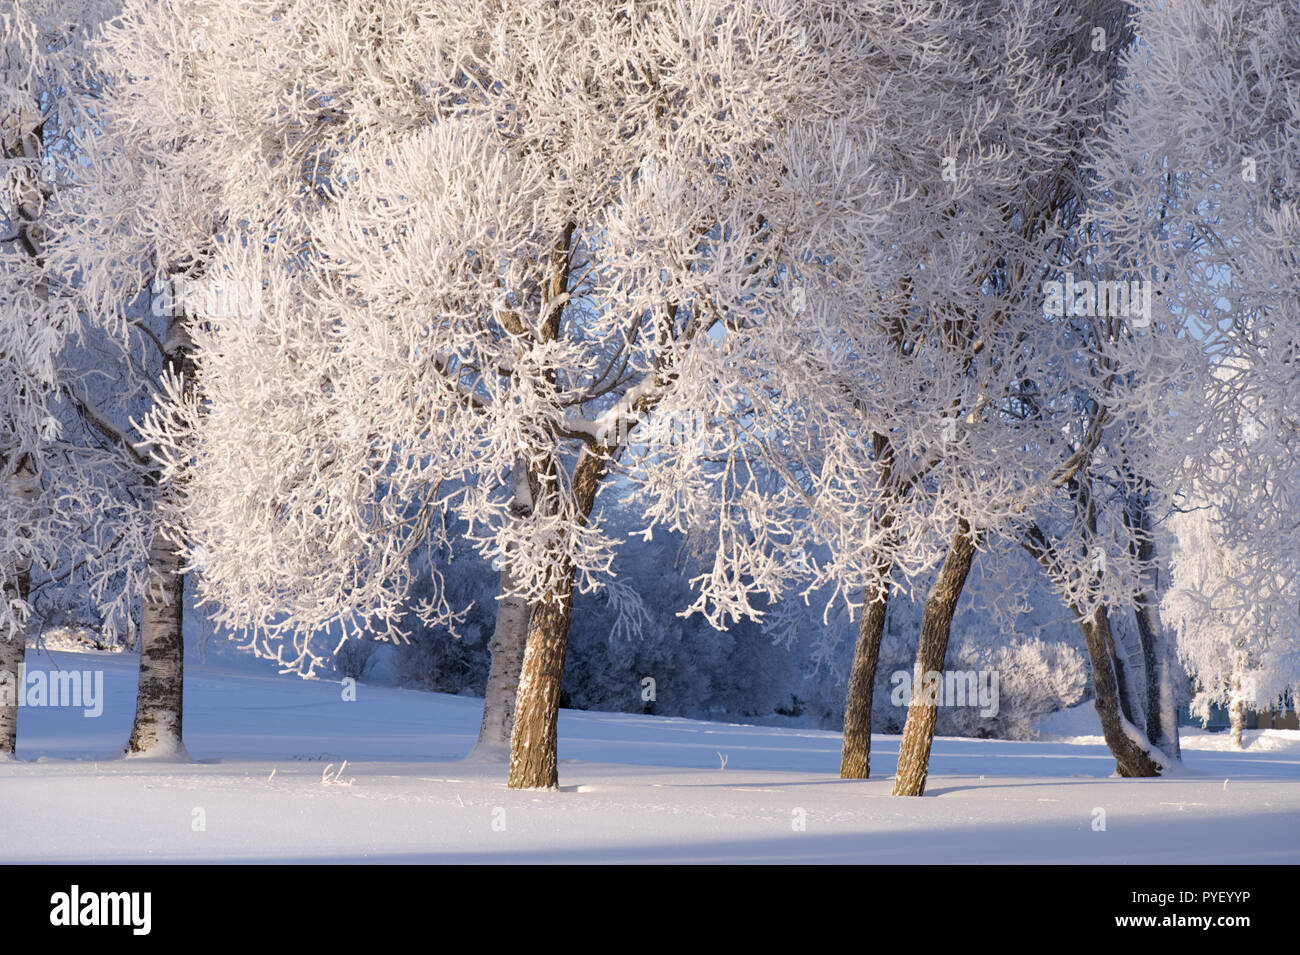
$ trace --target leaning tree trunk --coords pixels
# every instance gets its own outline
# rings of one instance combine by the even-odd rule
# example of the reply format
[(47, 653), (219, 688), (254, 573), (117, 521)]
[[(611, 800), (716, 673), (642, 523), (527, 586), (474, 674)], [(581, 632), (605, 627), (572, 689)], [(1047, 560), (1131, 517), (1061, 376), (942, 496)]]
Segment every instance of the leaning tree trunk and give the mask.
[(1159, 775), (1160, 769), (1150, 753), (1129, 734), (1130, 729), (1136, 734), (1140, 732), (1123, 716), (1120, 692), (1114, 664), (1114, 645), (1106, 609), (1103, 605), (1081, 620), (1081, 627), (1091, 662), (1095, 705), (1102, 727), (1105, 740), (1116, 761), (1117, 774), (1123, 777), (1147, 777)]
[[(160, 526), (151, 540), (148, 556), (149, 581), (143, 600), (140, 641), (140, 665), (135, 716), (127, 747), (128, 753), (150, 753), (158, 755), (184, 755), (182, 724), (184, 663), (183, 600), (184, 578), (181, 572), (181, 559), (174, 544)], [(183, 310), (170, 319), (164, 348), (166, 368), (181, 379), (184, 388), (193, 383), (192, 344), (186, 326), (187, 316)], [(159, 507), (163, 491), (157, 488), (158, 474), (153, 477)]]
[(892, 795), (923, 796), (928, 773), (928, 765), (937, 717), (937, 707), (920, 700), (918, 692), (924, 674), (943, 671), (952, 619), (971, 567), (974, 551), (973, 535), (968, 524), (962, 521), (948, 551), (942, 568), (924, 604), (913, 689), (913, 700), (910, 705), (899, 752), (898, 767), (892, 791)]
[[(843, 779), (869, 779), (872, 714), (875, 680), (880, 647), (887, 615), (891, 566), (884, 554), (894, 542), (887, 536), (886, 543), (872, 554), (871, 561), (875, 581), (864, 589), (864, 605), (846, 694), (840, 774)], [(886, 435), (877, 432), (872, 435), (873, 455), (883, 467), (881, 482), (894, 495), (906, 494), (906, 490), (892, 484), (893, 449)], [(887, 509), (880, 515), (879, 526), (882, 531), (892, 529), (895, 519), (893, 510)]]
[[(533, 606), (520, 676), (511, 737), (508, 787), (514, 789), (555, 789), (558, 785), (557, 725), (560, 695), (573, 603), (574, 565), (566, 555), (557, 555), (561, 570), (555, 590)], [(573, 518), (584, 523), (589, 517), (608, 460), (599, 453), (584, 449), (575, 468), (570, 493)], [(559, 494), (555, 472), (557, 465), (552, 461), (544, 495)]]
[(879, 652), (887, 613), (888, 585), (883, 579), (878, 586), (868, 591), (864, 598), (864, 603), (846, 696), (840, 776), (845, 779), (869, 779), (872, 711), (875, 678)]
[[(1117, 674), (1117, 657), (1106, 606), (1100, 605), (1086, 615), (1077, 604), (1071, 603), (1066, 605), (1079, 621), (1091, 665), (1095, 707), (1102, 726), (1104, 739), (1116, 761), (1119, 776), (1138, 777), (1159, 775), (1160, 769), (1148, 748), (1155, 749), (1149, 742), (1145, 746), (1137, 741), (1146, 735), (1125, 718), (1120, 679)], [(1044, 569), (1051, 580), (1059, 580), (1062, 570), (1053, 545), (1037, 526), (1031, 528), (1022, 544)], [(1095, 531), (1095, 522), (1090, 527)]]

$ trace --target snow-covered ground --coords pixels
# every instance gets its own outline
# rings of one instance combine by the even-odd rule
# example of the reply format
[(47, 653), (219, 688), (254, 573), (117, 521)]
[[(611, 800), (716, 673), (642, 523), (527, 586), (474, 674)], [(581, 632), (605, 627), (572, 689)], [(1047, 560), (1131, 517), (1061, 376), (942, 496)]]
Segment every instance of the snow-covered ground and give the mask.
[[(1249, 732), (1247, 752), (1225, 752), (1221, 735), (1184, 736), (1185, 769), (1175, 779), (1110, 779), (1114, 761), (1086, 727), (1087, 710), (1058, 719), (1086, 735), (1036, 743), (937, 739), (926, 798), (902, 799), (888, 795), (899, 738), (879, 735), (873, 741), (873, 780), (838, 779), (839, 736), (828, 732), (566, 711), (560, 715), (561, 792), (508, 792), (502, 766), (463, 761), (476, 736), (481, 700), (362, 685), (348, 702), (338, 684), (258, 672), (228, 661), (190, 662), (186, 683), (186, 735), (191, 763), (118, 758), (133, 712), (135, 660), (131, 655), (53, 651), (58, 667), (104, 671), (105, 709), (97, 719), (71, 708), (27, 708), (21, 711), (19, 761), (0, 764), (0, 861), (74, 862), (171, 861), (949, 862), (1276, 863), (1300, 861), (1300, 732)], [(52, 666), (45, 654), (33, 666)]]

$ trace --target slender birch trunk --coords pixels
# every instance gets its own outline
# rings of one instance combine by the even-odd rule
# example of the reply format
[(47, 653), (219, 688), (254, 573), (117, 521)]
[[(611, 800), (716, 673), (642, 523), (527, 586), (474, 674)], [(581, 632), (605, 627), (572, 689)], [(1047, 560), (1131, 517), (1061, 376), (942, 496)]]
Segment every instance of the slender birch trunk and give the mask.
[(180, 560), (171, 541), (159, 530), (153, 537), (149, 551), (149, 568), (151, 579), (144, 600), (140, 638), (140, 664), (136, 711), (128, 748), (130, 753), (184, 754), (182, 733), (184, 652), (183, 629), (183, 576), (180, 572)]
[[(484, 710), (478, 739), (470, 755), (474, 758), (508, 757), (516, 701), (525, 650), (529, 635), (531, 614), (527, 602), (517, 595), (499, 598), (494, 632), (490, 644), (490, 667), (485, 689)], [(508, 570), (503, 568), (501, 575), (501, 590), (508, 593), (512, 583)]]
[(1245, 723), (1245, 706), (1243, 700), (1238, 696), (1234, 696), (1229, 707), (1230, 729), (1230, 742), (1234, 749), (1244, 749), (1243, 734)]
[[(20, 627), (13, 632), (0, 634), (0, 760), (15, 756), (17, 737), (18, 703), (24, 690), (21, 678), (25, 655), (26, 627)], [(34, 509), (39, 493), (38, 474), (30, 455), (23, 454), (8, 477), (6, 492), (20, 502)], [(29, 554), (19, 556), (6, 571), (3, 582), (3, 599), (11, 605), (25, 604), (29, 596), (32, 560)]]
[[(157, 528), (151, 541), (148, 556), (150, 582), (144, 594), (140, 638), (140, 663), (135, 717), (126, 752), (184, 756), (183, 731), (183, 689), (184, 667), (183, 608), (184, 577), (181, 571), (182, 562), (173, 543), (162, 528)], [(166, 368), (187, 383), (192, 382), (191, 342), (186, 327), (186, 314), (171, 317), (164, 347)]]
[[(974, 540), (970, 525), (962, 521), (946, 555), (943, 566), (924, 603), (916, 667), (917, 677), (943, 670), (953, 616), (971, 567), (974, 553)], [(900, 745), (898, 767), (892, 791), (892, 795), (923, 796), (928, 774), (928, 765), (937, 717), (937, 707), (922, 700), (918, 694), (922, 680), (914, 679), (913, 696)]]
[[(9, 123), (0, 124), (0, 134), (6, 138), (0, 144), (5, 154), (27, 160), (28, 165), (15, 167), (11, 184), (17, 217), (17, 242), (42, 273), (33, 290), (37, 300), (48, 300), (49, 288), (44, 276), (44, 231), (41, 219), (45, 197), (38, 170), (44, 157), (44, 122), (39, 115), (20, 108)], [(13, 632), (0, 634), (0, 680), (5, 680), (9, 686), (0, 685), (0, 758), (12, 757), (16, 753), (18, 701), (25, 689), (19, 684), (25, 656), (27, 614), (25, 609), (16, 617), (24, 622)], [(6, 469), (4, 492), (35, 520), (40, 488), (40, 477), (34, 456), (18, 448), (10, 448), (0, 462)], [(3, 599), (11, 605), (26, 605), (30, 592), (33, 553), (16, 554), (10, 566), (1, 568)]]
[[(0, 637), (0, 760), (12, 758), (16, 752), (18, 711), (18, 702), (23, 691), (21, 680), (22, 668), (25, 656), (25, 634), (18, 633)], [(23, 587), (20, 575), (14, 575), (7, 578), (4, 585), (4, 597), (8, 600), (19, 598)]]
[[(469, 757), (476, 759), (508, 758), (516, 698), (532, 612), (525, 599), (512, 595), (514, 580), (507, 566), (503, 565), (500, 574), (500, 594), (493, 637), (489, 643), (490, 665), (485, 691), (483, 717), (478, 738)], [(513, 473), (514, 491), (510, 510), (514, 517), (524, 518), (533, 512), (533, 490), (526, 463), (518, 460)]]
[(1244, 668), (1244, 662), (1239, 652), (1234, 658), (1234, 668), (1230, 683), (1230, 694), (1228, 711), (1230, 723), (1230, 741), (1232, 746), (1237, 749), (1244, 749), (1243, 735), (1245, 726), (1245, 700), (1242, 694), (1242, 686), (1241, 673)]

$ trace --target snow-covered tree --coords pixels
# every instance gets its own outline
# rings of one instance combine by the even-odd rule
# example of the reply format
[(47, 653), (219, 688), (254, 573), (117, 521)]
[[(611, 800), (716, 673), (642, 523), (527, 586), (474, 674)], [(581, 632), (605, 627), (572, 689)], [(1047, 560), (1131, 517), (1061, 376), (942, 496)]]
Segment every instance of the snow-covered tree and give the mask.
[[(108, 3), (90, 1), (61, 3), (56, 0), (20, 0), (0, 11), (0, 578), (4, 583), (0, 608), (0, 755), (12, 754), (15, 745), (17, 680), (33, 606), (33, 589), (75, 574), (95, 597), (105, 597), (114, 576), (102, 562), (101, 518), (112, 511), (112, 479), (100, 470), (104, 459), (62, 434), (80, 381), (76, 370), (66, 365), (63, 348), (81, 334), (81, 316), (50, 261), (50, 245), (60, 201), (59, 188), (77, 130), (76, 97), (94, 80), (85, 53), (86, 34), (112, 9)], [(109, 620), (119, 620), (122, 601), (107, 597)]]
[[(1179, 652), (1202, 681), (1201, 704), (1227, 691), (1235, 661), (1227, 646), (1269, 647), (1268, 695), (1279, 693), (1300, 675), (1297, 637), (1300, 632), (1300, 549), (1296, 547), (1294, 490), (1300, 477), (1300, 433), (1296, 426), (1300, 380), (1294, 354), (1300, 310), (1300, 270), (1296, 255), (1300, 222), (1300, 13), (1294, 3), (1265, 0), (1215, 0), (1200, 5), (1148, 2), (1135, 4), (1140, 43), (1128, 56), (1123, 96), (1096, 164), (1105, 199), (1094, 208), (1093, 221), (1125, 258), (1164, 283), (1164, 336), (1194, 343), (1201, 353), (1195, 381), (1158, 403), (1146, 400), (1144, 410), (1163, 423), (1160, 443), (1165, 454), (1163, 482), (1175, 508), (1191, 511), (1174, 519), (1179, 549), (1165, 611), (1179, 632)], [(1214, 552), (1224, 556), (1216, 566), (1201, 563)]]
[(1172, 564), (1173, 584), (1163, 599), (1162, 611), (1177, 634), (1179, 655), (1196, 682), (1196, 694), (1191, 703), (1191, 713), (1208, 721), (1213, 706), (1224, 706), (1229, 712), (1232, 743), (1241, 748), (1246, 706), (1264, 707), (1276, 704), (1283, 694), (1297, 685), (1293, 670), (1288, 671), (1286, 656), (1294, 656), (1294, 643), (1275, 631), (1242, 626), (1236, 583), (1242, 572), (1240, 562), (1213, 536), (1210, 507), (1203, 505), (1174, 515), (1170, 523), (1177, 542)]
[[(511, 786), (555, 786), (555, 723), (573, 591), (599, 586), (615, 552), (595, 497), (645, 417), (673, 395), (685, 410), (734, 334), (794, 305), (789, 277), (848, 258), (895, 199), (867, 162), (881, 130), (864, 120), (884, 97), (890, 57), (934, 55), (923, 47), (897, 51), (881, 40), (904, 29), (872, 8), (846, 11), (835, 3), (556, 4), (529, 2), (280, 3), (178, 1), (164, 7), (133, 1), (105, 47), (137, 108), (130, 147), (164, 196), (150, 222), (176, 215), (162, 250), (169, 261), (202, 256), (208, 275), (262, 292), (257, 321), (203, 321), (194, 329), (198, 388), (193, 399), (173, 395), (184, 428), (155, 422), (190, 537), (187, 555), (225, 623), (256, 628), (266, 650), (307, 668), (316, 657), (308, 635), (332, 621), (393, 619), (408, 585), (410, 552), (444, 538), (443, 513), (465, 520), (479, 552), (506, 567), (511, 588), (532, 607), (512, 733)], [(451, 612), (435, 596), (429, 615)]]
[[(1126, 329), (1142, 318), (1125, 298), (1123, 314), (1088, 312), (1050, 308), (1046, 283), (1108, 279), (1106, 263), (1078, 259), (1077, 216), (1088, 195), (1087, 144), (1103, 120), (1129, 33), (1121, 3), (968, 5), (913, 5), (921, 27), (895, 36), (893, 69), (872, 74), (885, 94), (870, 120), (892, 134), (872, 155), (879, 192), (903, 196), (868, 231), (849, 219), (825, 227), (851, 233), (832, 269), (821, 269), (815, 255), (792, 266), (790, 280), (801, 308), (793, 318), (743, 339), (738, 335), (713, 380), (714, 426), (701, 443), (650, 457), (648, 513), (673, 528), (690, 527), (718, 507), (742, 515), (719, 521), (715, 567), (701, 578), (701, 608), (719, 621), (754, 612), (748, 597), (823, 586), (864, 606), (847, 708), (842, 775), (868, 773), (871, 691), (889, 593), (932, 580), (918, 656), (923, 670), (942, 670), (953, 615), (976, 549), (1000, 534), (1020, 537), (1038, 513), (1090, 470), (1103, 439), (1129, 440), (1112, 421), (1110, 396), (1133, 351)], [(903, 747), (897, 792), (920, 793), (936, 714), (933, 706), (918, 706)], [(1108, 738), (1121, 752), (1129, 747), (1117, 711)], [(1089, 566), (1093, 554), (1057, 550), (1065, 564)], [(816, 541), (831, 557), (815, 566), (801, 559)], [(711, 484), (700, 480), (700, 458), (714, 463)], [(1106, 637), (1098, 630), (1089, 648), (1102, 655)]]
[[(15, 450), (5, 454), (29, 486), (5, 497), (4, 535), (14, 531), (28, 549), (6, 608), (11, 617), (38, 609), (38, 602), (89, 604), (106, 638), (133, 641), (139, 623), (142, 660), (137, 714), (128, 750), (180, 745), (181, 655), (179, 560), (157, 521), (158, 468), (129, 420), (149, 408), (161, 368), (179, 362), (185, 337), (172, 333), (183, 310), (166, 297), (148, 273), (158, 260), (135, 213), (143, 194), (126, 164), (105, 165), (106, 71), (98, 69), (90, 49), (93, 35), (117, 10), (116, 2), (53, 2), (24, 0), (5, 16), (5, 119), (6, 220), (16, 231), (2, 247), (5, 355), (21, 366), (5, 379), (5, 398), (28, 414), (25, 426), (16, 411), (5, 415)], [(21, 639), (6, 649), (21, 661)], [(25, 505), (28, 515), (16, 520), (11, 511)]]

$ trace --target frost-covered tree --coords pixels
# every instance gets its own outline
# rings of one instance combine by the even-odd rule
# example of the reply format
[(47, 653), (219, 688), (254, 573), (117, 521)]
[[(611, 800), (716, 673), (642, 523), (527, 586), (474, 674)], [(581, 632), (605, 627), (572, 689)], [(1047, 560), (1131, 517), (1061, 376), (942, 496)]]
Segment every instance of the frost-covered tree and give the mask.
[[(686, 413), (734, 335), (796, 305), (789, 284), (796, 260), (805, 274), (847, 258), (893, 200), (867, 161), (880, 130), (865, 121), (885, 93), (879, 74), (899, 52), (881, 40), (903, 28), (874, 8), (845, 10), (836, 3), (555, 4), (536, 2), (253, 3), (177, 2), (163, 7), (132, 1), (108, 48), (139, 107), (131, 147), (167, 196), (167, 211), (190, 214), (166, 239), (167, 260), (204, 253), (208, 275), (262, 291), (257, 321), (203, 321), (194, 329), (198, 389), (193, 400), (174, 394), (182, 426), (156, 426), (190, 538), (186, 553), (225, 623), (256, 628), (265, 649), (304, 667), (316, 657), (308, 635), (329, 622), (395, 617), (408, 584), (410, 552), (444, 537), (443, 514), (465, 521), (481, 555), (499, 561), (531, 611), (512, 731), (510, 785), (555, 786), (556, 713), (574, 590), (599, 586), (615, 551), (595, 499), (641, 424), (672, 395)], [(434, 597), (430, 616), (451, 611)]]
[[(1043, 284), (1076, 272), (1080, 281), (1107, 277), (1100, 263), (1077, 261), (1077, 219), (1088, 194), (1087, 143), (1102, 122), (1129, 32), (1121, 3), (981, 5), (909, 4), (916, 16), (888, 45), (896, 59), (868, 74), (884, 92), (870, 120), (892, 133), (887, 145), (868, 138), (879, 193), (901, 197), (869, 230), (849, 219), (824, 227), (848, 232), (832, 270), (800, 259), (789, 275), (800, 309), (791, 319), (742, 340), (738, 335), (713, 381), (714, 425), (700, 446), (688, 445), (665, 467), (660, 453), (646, 482), (661, 493), (649, 513), (674, 528), (687, 527), (718, 506), (745, 516), (719, 522), (717, 560), (701, 582), (701, 608), (719, 618), (752, 613), (748, 596), (823, 586), (864, 606), (848, 696), (842, 775), (868, 774), (872, 687), (889, 592), (930, 580), (918, 659), (923, 671), (942, 670), (953, 616), (976, 550), (1000, 534), (1021, 535), (1037, 513), (1088, 470), (1110, 422), (1109, 400), (1129, 348), (1122, 318), (1099, 322), (1068, 309), (1049, 313)], [(896, 791), (921, 793), (936, 709), (921, 705), (905, 734)], [(715, 462), (710, 485), (700, 480), (699, 457)], [(829, 560), (805, 561), (814, 542), (829, 549)], [(1123, 746), (1119, 722), (1110, 737)]]
[(1172, 564), (1173, 585), (1165, 595), (1161, 609), (1178, 636), (1178, 653), (1196, 682), (1196, 694), (1191, 703), (1191, 713), (1208, 721), (1213, 706), (1223, 706), (1228, 710), (1232, 743), (1241, 749), (1246, 707), (1276, 705), (1283, 694), (1297, 686), (1294, 667), (1294, 641), (1275, 631), (1242, 626), (1237, 582), (1242, 572), (1240, 560), (1215, 539), (1212, 529), (1212, 509), (1204, 505), (1174, 515), (1170, 523), (1177, 542)]
[[(1164, 477), (1159, 477), (1178, 508), (1201, 512), (1176, 518), (1179, 553), (1165, 610), (1179, 632), (1179, 652), (1202, 676), (1203, 693), (1222, 694), (1235, 664), (1227, 646), (1269, 647), (1268, 693), (1278, 693), (1300, 675), (1297, 636), (1300, 632), (1300, 553), (1295, 532), (1296, 488), (1300, 472), (1300, 433), (1297, 429), (1298, 370), (1294, 357), (1300, 311), (1300, 270), (1296, 255), (1300, 222), (1300, 15), (1294, 3), (1265, 0), (1218, 0), (1202, 4), (1165, 4), (1152, 1), (1135, 4), (1140, 43), (1127, 57), (1125, 88), (1096, 165), (1106, 201), (1097, 203), (1092, 220), (1126, 259), (1164, 283), (1166, 301), (1165, 335), (1195, 343), (1201, 352), (1196, 382), (1143, 409), (1163, 422)], [(1198, 546), (1225, 555), (1212, 569)]]
[(109, 621), (118, 617), (122, 602), (106, 595), (114, 576), (102, 562), (101, 519), (112, 512), (113, 478), (102, 471), (104, 459), (63, 433), (80, 380), (77, 370), (66, 365), (63, 348), (82, 333), (80, 314), (50, 260), (50, 245), (60, 204), (60, 187), (77, 129), (76, 97), (93, 81), (85, 53), (86, 35), (112, 9), (107, 3), (20, 0), (0, 11), (0, 581), (0, 755), (12, 754), (15, 744), (17, 679), (33, 608), (33, 590), (75, 574), (95, 597), (106, 598)]
[[(183, 314), (183, 308), (151, 309), (150, 268), (158, 262), (147, 240), (153, 228), (134, 216), (144, 194), (128, 163), (105, 164), (106, 71), (97, 68), (91, 49), (93, 35), (117, 10), (116, 2), (51, 2), (23, 0), (7, 16), (5, 36), (5, 112), (6, 220), (17, 229), (3, 248), (4, 331), (13, 345), (0, 350), (23, 365), (5, 380), (6, 398), (17, 396), (28, 414), (26, 448), (17, 414), (8, 414), (9, 433), (23, 453), (5, 459), (26, 463), (14, 473), (30, 476), (29, 490), (4, 497), (7, 510), (30, 499), (25, 525), (6, 514), (4, 532), (16, 528), (29, 549), (13, 592), (27, 591), (5, 608), (31, 614), (41, 603), (87, 605), (107, 638), (133, 641), (139, 623), (142, 662), (137, 710), (129, 751), (179, 746), (181, 709), (180, 562), (157, 523), (158, 468), (129, 419), (148, 410), (162, 365), (174, 365), (185, 341), (164, 313)], [(20, 658), (22, 640), (8, 644)]]

